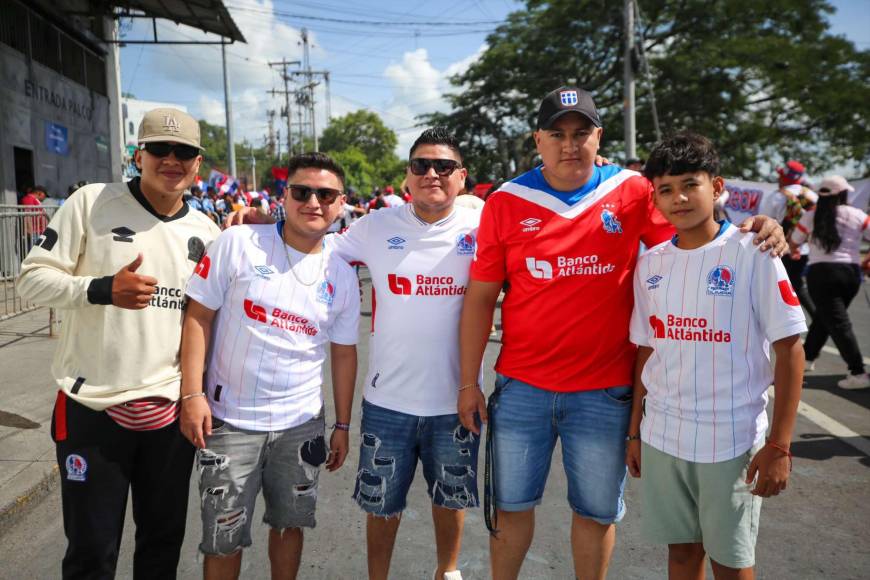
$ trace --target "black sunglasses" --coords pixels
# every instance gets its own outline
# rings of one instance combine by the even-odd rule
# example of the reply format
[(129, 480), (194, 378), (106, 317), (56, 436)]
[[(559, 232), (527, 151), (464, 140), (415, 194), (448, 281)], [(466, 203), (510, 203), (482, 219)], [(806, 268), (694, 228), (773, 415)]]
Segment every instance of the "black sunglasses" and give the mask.
[(309, 186), (297, 184), (288, 185), (290, 195), (295, 201), (302, 202), (307, 202), (313, 193), (319, 203), (326, 204), (331, 204), (343, 193), (339, 190), (331, 188), (314, 188)]
[(425, 175), (433, 166), (437, 176), (444, 177), (451, 175), (457, 169), (461, 168), (461, 163), (455, 160), (449, 159), (412, 158), (408, 164), (412, 174), (419, 176)]
[(164, 142), (151, 142), (143, 144), (139, 147), (152, 155), (159, 158), (163, 158), (168, 156), (174, 152), (176, 159), (182, 161), (188, 161), (195, 158), (200, 154), (200, 150), (194, 146)]

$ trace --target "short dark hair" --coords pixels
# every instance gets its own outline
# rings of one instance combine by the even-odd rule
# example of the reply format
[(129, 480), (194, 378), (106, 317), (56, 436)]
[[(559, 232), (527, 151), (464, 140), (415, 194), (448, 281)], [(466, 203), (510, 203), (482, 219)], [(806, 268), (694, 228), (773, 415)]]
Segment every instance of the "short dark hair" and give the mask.
[(344, 190), (345, 184), (345, 173), (342, 167), (330, 157), (324, 153), (320, 152), (308, 152), (296, 155), (289, 160), (288, 167), (288, 179), (298, 170), (309, 168), (321, 169), (329, 171), (335, 174), (339, 179)]
[(462, 155), (458, 141), (446, 127), (441, 126), (437, 126), (426, 129), (416, 140), (410, 148), (409, 159), (413, 157), (414, 152), (420, 145), (444, 145), (455, 151), (459, 158), (460, 162), (462, 161)]
[(648, 180), (665, 175), (677, 175), (702, 171), (712, 176), (719, 175), (720, 162), (718, 154), (711, 140), (701, 135), (688, 131), (681, 131), (663, 140), (655, 145), (647, 160), (642, 173)]

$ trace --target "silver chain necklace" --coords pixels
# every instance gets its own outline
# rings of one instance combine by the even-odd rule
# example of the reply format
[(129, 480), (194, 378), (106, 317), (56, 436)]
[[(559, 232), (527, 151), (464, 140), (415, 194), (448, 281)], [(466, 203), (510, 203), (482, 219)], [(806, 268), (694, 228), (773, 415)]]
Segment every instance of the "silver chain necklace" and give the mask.
[[(290, 270), (297, 282), (308, 287), (312, 286), (319, 278), (323, 268), (323, 264), (325, 249), (323, 242), (321, 242), (320, 262), (317, 270), (316, 270), (314, 279), (309, 282), (303, 281), (295, 271), (294, 265), (291, 259), (288, 248), (289, 245), (284, 238), (284, 232), (282, 226), (281, 237)], [(304, 259), (304, 256), (297, 264), (301, 263)]]

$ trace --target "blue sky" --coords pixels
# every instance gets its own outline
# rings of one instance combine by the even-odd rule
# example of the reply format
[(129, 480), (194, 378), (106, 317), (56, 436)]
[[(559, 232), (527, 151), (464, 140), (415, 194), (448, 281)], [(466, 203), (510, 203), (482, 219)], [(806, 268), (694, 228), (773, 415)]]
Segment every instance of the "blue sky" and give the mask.
[[(331, 71), (331, 113), (335, 117), (360, 108), (376, 112), (399, 136), (398, 152), (402, 155), (420, 131), (414, 127), (416, 115), (448, 108), (442, 96), (449, 87), (447, 77), (466, 68), (484, 48), (486, 34), (510, 12), (521, 8), (523, 3), (510, 0), (376, 0), (292, 2), (288, 0), (223, 0), (248, 42), (228, 47), (235, 135), (262, 146), (267, 128), (267, 110), (280, 108), (278, 99), (267, 94), (268, 89), (282, 88), (277, 72), (266, 64), (273, 60), (302, 60), (300, 28), (307, 27), (311, 41), (311, 67)], [(176, 103), (187, 107), (195, 116), (220, 125), (225, 124), (220, 49), (215, 46), (157, 46), (127, 45), (121, 49), (122, 90), (142, 99)], [(861, 49), (870, 49), (870, 11), (866, 0), (833, 0), (837, 12), (831, 17), (832, 31), (851, 39)], [(160, 21), (157, 34), (163, 39), (206, 39), (201, 32)], [(151, 27), (141, 22), (123, 27), (127, 38), (147, 38)], [(318, 128), (322, 128), (326, 122), (325, 95), (322, 85), (316, 89)], [(275, 120), (284, 141), (284, 120)], [(372, 20), (399, 24), (362, 24)]]

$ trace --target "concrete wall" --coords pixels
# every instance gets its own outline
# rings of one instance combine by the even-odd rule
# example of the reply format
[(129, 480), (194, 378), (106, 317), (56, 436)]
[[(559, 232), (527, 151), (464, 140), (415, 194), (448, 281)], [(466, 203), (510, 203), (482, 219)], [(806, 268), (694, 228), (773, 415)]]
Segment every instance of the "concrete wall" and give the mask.
[[(65, 196), (69, 185), (83, 179), (93, 182), (113, 180), (113, 172), (111, 144), (109, 99), (92, 91), (40, 64), (27, 59), (25, 55), (5, 45), (0, 44), (0, 125), (0, 203), (16, 203), (13, 146), (32, 150), (35, 182), (47, 187), (52, 196)], [(48, 149), (46, 142), (46, 123), (52, 123), (67, 128), (68, 152), (63, 155)]]

